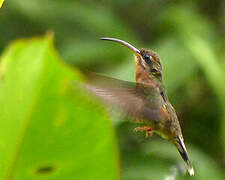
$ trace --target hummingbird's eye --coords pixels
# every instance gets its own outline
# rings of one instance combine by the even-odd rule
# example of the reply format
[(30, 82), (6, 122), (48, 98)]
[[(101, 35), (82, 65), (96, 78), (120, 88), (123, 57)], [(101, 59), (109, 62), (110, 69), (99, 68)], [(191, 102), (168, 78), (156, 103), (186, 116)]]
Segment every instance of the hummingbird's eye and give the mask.
[(148, 54), (144, 54), (146, 55), (143, 55), (143, 57), (146, 63), (150, 65), (151, 66), (152, 66), (152, 62), (150, 58), (152, 57)]
[(144, 57), (145, 61), (146, 61), (150, 60), (150, 55), (149, 54), (145, 54)]
[(152, 71), (150, 72), (155, 73), (159, 71), (154, 68), (150, 70)]

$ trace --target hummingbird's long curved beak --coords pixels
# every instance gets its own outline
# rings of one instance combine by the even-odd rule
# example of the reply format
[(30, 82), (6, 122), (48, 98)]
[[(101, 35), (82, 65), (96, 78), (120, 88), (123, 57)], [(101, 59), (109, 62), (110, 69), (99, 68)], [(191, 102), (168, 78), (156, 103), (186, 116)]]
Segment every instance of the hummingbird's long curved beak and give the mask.
[(112, 41), (113, 41), (123, 45), (127, 47), (134, 53), (137, 55), (140, 55), (140, 50), (136, 48), (130, 44), (122, 40), (114, 38), (103, 37), (99, 39), (103, 40)]
[(188, 157), (186, 148), (184, 143), (183, 138), (178, 137), (175, 142), (175, 144), (179, 152), (186, 164), (187, 169), (191, 177), (192, 176), (194, 175), (194, 170), (192, 165)]

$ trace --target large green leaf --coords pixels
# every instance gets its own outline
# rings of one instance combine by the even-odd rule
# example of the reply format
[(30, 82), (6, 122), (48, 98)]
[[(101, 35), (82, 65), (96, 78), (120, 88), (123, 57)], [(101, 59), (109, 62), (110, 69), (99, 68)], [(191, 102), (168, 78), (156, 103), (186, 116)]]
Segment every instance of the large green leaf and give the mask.
[(59, 59), (52, 45), (52, 37), (47, 37), (43, 39), (20, 40), (14, 43), (8, 48), (2, 57), (0, 69), (0, 142), (0, 179), (67, 179), (118, 179), (118, 164), (117, 151), (113, 131), (109, 120), (104, 110), (100, 104), (92, 101), (85, 95), (83, 95), (75, 85), (74, 81), (80, 81), (82, 78), (79, 73), (63, 64)]

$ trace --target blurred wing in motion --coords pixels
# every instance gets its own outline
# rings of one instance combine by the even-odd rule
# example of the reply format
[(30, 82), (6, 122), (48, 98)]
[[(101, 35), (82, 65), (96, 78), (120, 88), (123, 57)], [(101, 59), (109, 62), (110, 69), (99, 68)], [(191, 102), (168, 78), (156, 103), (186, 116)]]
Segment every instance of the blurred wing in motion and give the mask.
[(150, 88), (146, 89), (140, 84), (119, 80), (112, 78), (89, 72), (84, 73), (87, 78), (88, 82), (82, 85), (90, 91), (99, 97), (111, 107), (115, 107), (122, 111), (123, 114), (135, 120), (141, 120), (141, 119), (153, 121), (157, 121), (161, 119), (160, 108), (162, 104), (157, 99), (157, 102), (151, 101), (147, 101), (147, 94), (145, 94), (146, 90), (151, 92), (152, 95), (159, 95), (159, 92), (154, 88)]

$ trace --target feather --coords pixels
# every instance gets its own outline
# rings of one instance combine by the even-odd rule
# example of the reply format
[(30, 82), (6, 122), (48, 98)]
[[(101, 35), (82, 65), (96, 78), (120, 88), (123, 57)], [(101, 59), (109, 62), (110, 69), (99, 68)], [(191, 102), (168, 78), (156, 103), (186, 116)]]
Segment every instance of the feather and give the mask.
[[(112, 78), (93, 73), (89, 72), (84, 73), (88, 80), (85, 84), (81, 85), (104, 101), (107, 105), (111, 107), (115, 107), (123, 112), (124, 115), (129, 117), (135, 120), (144, 121), (156, 122), (163, 118), (160, 109), (162, 105), (160, 98), (155, 98), (160, 96), (160, 92), (154, 87), (150, 87), (146, 88), (141, 84), (136, 84), (136, 83), (119, 80)], [(147, 96), (150, 92), (152, 99)], [(146, 101), (147, 98), (150, 101)]]

